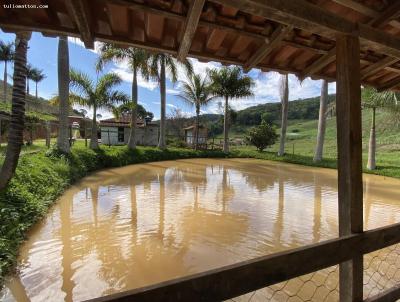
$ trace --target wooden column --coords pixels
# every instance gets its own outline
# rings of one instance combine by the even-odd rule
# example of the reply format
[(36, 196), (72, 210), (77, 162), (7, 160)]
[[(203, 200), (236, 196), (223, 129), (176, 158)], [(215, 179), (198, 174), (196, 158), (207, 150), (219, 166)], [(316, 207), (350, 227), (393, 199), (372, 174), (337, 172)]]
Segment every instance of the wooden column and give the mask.
[[(336, 40), (337, 82), (337, 97), (336, 101), (337, 119), (338, 173), (339, 230), (340, 236), (363, 232), (363, 208), (362, 163), (362, 141), (361, 118), (361, 103), (359, 41), (358, 37), (347, 35), (338, 35)], [(359, 256), (349, 261), (340, 264), (340, 301), (362, 301), (363, 295), (363, 257)]]

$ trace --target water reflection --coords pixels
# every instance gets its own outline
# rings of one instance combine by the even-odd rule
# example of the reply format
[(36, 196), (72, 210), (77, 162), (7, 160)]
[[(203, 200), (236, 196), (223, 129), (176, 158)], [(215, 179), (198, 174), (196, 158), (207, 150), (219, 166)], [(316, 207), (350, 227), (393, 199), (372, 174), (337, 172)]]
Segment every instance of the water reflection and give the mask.
[[(95, 174), (68, 190), (50, 212), (46, 220), (32, 230), (30, 238), (22, 248), (18, 275), (10, 278), (0, 297), (6, 301), (78, 301), (150, 284), (255, 257), (323, 240), (337, 236), (337, 198), (336, 171), (261, 161), (229, 159), (224, 160), (198, 159), (154, 163), (107, 170)], [(400, 213), (396, 198), (400, 192), (399, 181), (370, 175), (365, 177), (365, 222), (368, 229), (399, 221)]]

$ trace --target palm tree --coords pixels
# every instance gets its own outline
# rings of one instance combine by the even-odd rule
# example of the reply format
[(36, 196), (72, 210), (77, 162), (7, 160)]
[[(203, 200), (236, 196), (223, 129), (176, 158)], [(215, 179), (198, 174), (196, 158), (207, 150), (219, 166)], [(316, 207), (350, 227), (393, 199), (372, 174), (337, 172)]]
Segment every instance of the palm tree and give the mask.
[(328, 102), (328, 82), (325, 80), (322, 81), (321, 92), (320, 100), (319, 119), (318, 126), (317, 143), (313, 160), (314, 162), (318, 162), (322, 160), (323, 151), (323, 147), (325, 135), (326, 125), (327, 108)]
[(27, 97), (29, 94), (29, 90), (30, 92), (29, 85), (29, 81), (33, 79), (32, 78), (35, 72), (35, 68), (29, 63), (27, 64), (27, 68), (26, 85), (26, 91)]
[(289, 93), (288, 80), (288, 74), (286, 74), (281, 76), (280, 83), (280, 93), (281, 99), (282, 113), (281, 130), (280, 141), (280, 145), (278, 153), (278, 156), (283, 156), (285, 152), (285, 148), (286, 132), (287, 128), (288, 110)]
[(35, 83), (36, 92), (35, 94), (37, 100), (38, 98), (38, 83), (42, 81), (46, 78), (46, 76), (43, 72), (43, 70), (38, 69), (34, 68), (32, 74), (31, 73), (31, 78)]
[(243, 74), (242, 70), (238, 67), (224, 67), (218, 70), (214, 69), (209, 71), (211, 82), (211, 88), (215, 96), (221, 97), (225, 99), (224, 114), (224, 140), (223, 151), (228, 153), (229, 149), (229, 140), (228, 136), (229, 128), (229, 123), (228, 119), (229, 107), (228, 100), (234, 98), (239, 98), (248, 97), (253, 95), (252, 88), (254, 85), (254, 81), (250, 77)]
[(166, 133), (166, 76), (167, 72), (168, 72), (173, 83), (177, 82), (177, 72), (178, 64), (182, 64), (182, 65), (186, 70), (187, 74), (193, 74), (193, 67), (189, 60), (184, 60), (183, 62), (179, 62), (169, 54), (159, 53), (161, 54), (155, 54), (150, 56), (149, 61), (149, 75), (157, 80), (159, 84), (160, 90), (160, 101), (161, 105), (160, 120), (160, 133), (158, 146), (161, 150), (166, 148), (166, 139), (165, 141)]
[(68, 116), (69, 111), (70, 107), (69, 96), (69, 86), (70, 82), (69, 73), (69, 54), (68, 41), (67, 36), (60, 36), (58, 44), (58, 91), (59, 95), (58, 99), (59, 105), (59, 128), (57, 140), (57, 148), (61, 151), (65, 153), (69, 153), (70, 151), (69, 133)]
[(90, 147), (92, 149), (98, 149), (97, 126), (97, 110), (103, 108), (110, 109), (113, 104), (118, 103), (129, 102), (129, 97), (125, 94), (113, 89), (115, 86), (119, 85), (122, 81), (120, 77), (117, 74), (113, 73), (106, 74), (100, 77), (96, 83), (93, 82), (87, 74), (71, 69), (70, 74), (70, 80), (71, 78), (70, 86), (73, 92), (69, 95), (73, 103), (79, 104), (93, 109), (92, 128), (91, 132)]
[(14, 53), (15, 55), (14, 47), (14, 43), (10, 42), (11, 43), (6, 43), (2, 41), (0, 41), (0, 61), (4, 61), (4, 68), (3, 85), (3, 89), (4, 97), (3, 101), (6, 102), (7, 100), (7, 66), (8, 62), (12, 62), (14, 59)]
[(376, 114), (376, 109), (384, 107), (393, 108), (397, 103), (398, 97), (399, 97), (397, 93), (390, 91), (378, 92), (376, 89), (368, 87), (363, 90), (362, 102), (364, 108), (370, 108), (372, 111), (372, 117), (370, 133), (369, 144), (368, 156), (367, 169), (372, 170), (376, 169), (376, 122), (375, 118)]
[(3, 190), (7, 185), (14, 174), (17, 166), (23, 141), (23, 134), (25, 114), (25, 103), (26, 67), (28, 42), (32, 33), (28, 32), (17, 32), (15, 42), (16, 48), (14, 60), (15, 60), (13, 80), (11, 119), (9, 129), (8, 144), (5, 159), (0, 172), (0, 190)]
[(138, 88), (137, 77), (139, 72), (147, 78), (148, 73), (147, 70), (147, 66), (149, 55), (146, 51), (138, 48), (133, 47), (125, 48), (121, 48), (111, 44), (104, 44), (101, 49), (101, 53), (99, 59), (97, 63), (97, 68), (98, 70), (102, 69), (103, 65), (108, 62), (113, 61), (119, 62), (123, 62), (127, 61), (129, 67), (132, 72), (132, 99), (130, 111), (131, 111), (131, 129), (128, 141), (128, 149), (136, 149), (136, 123), (137, 117), (138, 95)]
[(214, 98), (211, 94), (211, 88), (207, 77), (201, 78), (201, 76), (196, 74), (188, 75), (188, 81), (184, 82), (183, 85), (181, 94), (177, 96), (189, 104), (195, 106), (196, 111), (195, 132), (194, 145), (196, 150), (198, 147), (199, 119), (200, 111), (201, 106), (205, 106)]

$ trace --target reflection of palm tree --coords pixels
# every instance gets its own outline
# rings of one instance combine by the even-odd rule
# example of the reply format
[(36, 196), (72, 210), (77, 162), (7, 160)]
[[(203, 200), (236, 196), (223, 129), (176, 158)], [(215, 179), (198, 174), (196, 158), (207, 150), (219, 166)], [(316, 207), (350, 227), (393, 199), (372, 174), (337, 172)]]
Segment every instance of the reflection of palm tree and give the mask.
[(284, 195), (285, 180), (283, 178), (283, 174), (282, 176), (279, 172), (279, 182), (278, 180), (279, 187), (278, 206), (278, 210), (275, 221), (273, 234), (277, 235), (275, 241), (274, 246), (278, 251), (282, 249), (282, 242), (281, 237), (282, 237), (284, 222), (283, 224), (284, 214), (285, 193)]
[(74, 272), (72, 268), (73, 252), (71, 244), (71, 210), (72, 200), (67, 202), (62, 202), (60, 206), (61, 230), (61, 235), (62, 249), (61, 253), (62, 257), (62, 266), (63, 270), (62, 275), (62, 285), (61, 289), (66, 295), (64, 300), (68, 302), (73, 300), (72, 292), (75, 285), (72, 279)]
[(364, 201), (365, 207), (365, 217), (364, 219), (365, 223), (365, 227), (367, 228), (369, 227), (368, 223), (369, 223), (371, 208), (373, 200), (372, 201), (371, 187), (370, 178), (368, 177), (366, 177), (365, 182), (365, 203)]
[(98, 223), (98, 211), (97, 213), (98, 207), (98, 186), (94, 187), (92, 187), (90, 188), (92, 204), (92, 208), (94, 225), (97, 229)]
[(12, 280), (12, 282), (6, 287), (10, 290), (11, 294), (15, 300), (15, 301), (22, 302), (29, 302), (30, 300), (27, 294), (25, 287), (22, 283), (19, 275), (16, 275)]
[(232, 199), (235, 193), (233, 186), (231, 186), (228, 177), (228, 171), (226, 167), (224, 166), (223, 166), (222, 185), (222, 200), (223, 212), (225, 212), (227, 203)]
[(164, 237), (164, 229), (165, 211), (165, 171), (163, 171), (164, 173), (160, 173), (159, 176), (159, 197), (160, 201), (159, 208), (159, 234), (161, 239), (165, 238)]
[(313, 238), (314, 242), (318, 242), (320, 241), (321, 225), (321, 221), (322, 215), (321, 211), (322, 197), (322, 189), (321, 185), (318, 180), (318, 176), (314, 174), (314, 211), (313, 234)]

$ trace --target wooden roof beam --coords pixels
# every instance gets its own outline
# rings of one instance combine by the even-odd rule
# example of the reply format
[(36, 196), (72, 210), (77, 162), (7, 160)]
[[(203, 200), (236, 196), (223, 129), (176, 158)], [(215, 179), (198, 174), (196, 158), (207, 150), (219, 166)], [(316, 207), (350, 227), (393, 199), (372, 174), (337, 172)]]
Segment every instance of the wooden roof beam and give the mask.
[(375, 10), (372, 9), (367, 6), (366, 6), (359, 2), (357, 2), (353, 0), (331, 0), (345, 7), (350, 8), (353, 10), (370, 17), (376, 18), (381, 14)]
[(366, 79), (367, 78), (380, 70), (385, 68), (399, 61), (399, 59), (391, 57), (387, 56), (389, 57), (387, 57), (383, 59), (364, 68), (361, 72), (361, 76), (362, 80)]
[(92, 49), (94, 48), (94, 36), (91, 29), (89, 16), (88, 11), (83, 0), (70, 0), (65, 2), (66, 6), (81, 35), (81, 38), (84, 43), (85, 47)]
[(179, 61), (184, 61), (189, 52), (193, 38), (195, 34), (205, 2), (205, 0), (193, 0), (191, 3), (186, 21), (185, 21), (183, 33), (180, 46), (178, 51), (178, 55), (177, 57)]
[(261, 46), (249, 59), (244, 66), (245, 73), (246, 72), (247, 72), (251, 69), (257, 66), (258, 62), (259, 63), (280, 44), (285, 37), (289, 32), (293, 30), (292, 26), (287, 26), (279, 25), (272, 33), (268, 44), (268, 41), (265, 41), (264, 45)]
[(400, 77), (397, 77), (385, 83), (379, 87), (378, 88), (377, 90), (380, 92), (382, 91), (394, 89), (396, 87), (400, 85)]
[(393, 26), (399, 28), (400, 23), (392, 21), (390, 21), (399, 16), (400, 10), (400, 1), (395, 1), (392, 5), (388, 6), (378, 17), (373, 20), (369, 22), (369, 25), (373, 27), (382, 27), (388, 23), (389, 23)]
[(310, 76), (319, 71), (324, 67), (331, 63), (335, 60), (336, 56), (336, 47), (334, 47), (326, 54), (322, 56), (312, 64), (303, 70), (302, 74), (300, 77), (302, 80), (308, 76)]
[(247, 13), (257, 15), (281, 23), (285, 24), (335, 40), (338, 33), (358, 35), (360, 38), (360, 42), (363, 47), (371, 47), (385, 54), (400, 58), (400, 39), (392, 35), (379, 30), (375, 29), (368, 25), (355, 23), (336, 14), (325, 10), (305, 0), (270, 0), (266, 1), (260, 0), (209, 0), (211, 1), (236, 8)]

